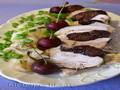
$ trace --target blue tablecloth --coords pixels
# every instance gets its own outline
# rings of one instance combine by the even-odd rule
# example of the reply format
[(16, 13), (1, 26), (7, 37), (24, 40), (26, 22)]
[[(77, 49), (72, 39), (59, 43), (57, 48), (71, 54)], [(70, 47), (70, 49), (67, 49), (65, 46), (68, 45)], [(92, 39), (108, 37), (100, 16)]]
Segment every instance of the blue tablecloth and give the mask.
[[(9, 80), (2, 77), (0, 77), (0, 90), (120, 90), (120, 76), (116, 76), (116, 77), (106, 80), (98, 82), (93, 84), (82, 86), (71, 87), (53, 88), (43, 87), (37, 86), (33, 86), (21, 84), (14, 81)], [(25, 0), (27, 1), (23, 0), (0, 0), (0, 22), (1, 24), (8, 20), (8, 19), (20, 14), (24, 12), (25, 12), (37, 9), (50, 7), (53, 6), (61, 4), (65, 1), (63, 0)], [(120, 4), (118, 3), (119, 4), (102, 3), (96, 3), (98, 4), (91, 3), (95, 0), (66, 0), (68, 1), (75, 4), (80, 4), (87, 7), (99, 8), (109, 11), (111, 11), (120, 15)]]

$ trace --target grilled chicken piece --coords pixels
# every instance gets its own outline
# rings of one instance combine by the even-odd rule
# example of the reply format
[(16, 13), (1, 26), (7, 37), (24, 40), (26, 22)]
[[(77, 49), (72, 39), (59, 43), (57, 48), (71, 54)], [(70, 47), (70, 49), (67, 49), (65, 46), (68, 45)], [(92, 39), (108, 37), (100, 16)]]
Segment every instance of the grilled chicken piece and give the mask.
[(107, 13), (105, 11), (101, 10), (92, 10), (90, 11), (82, 12), (73, 16), (72, 18), (75, 20), (81, 21), (82, 22), (91, 20), (92, 18), (100, 14), (107, 15)]
[(79, 22), (79, 24), (83, 25), (87, 25), (92, 24), (97, 22), (101, 23), (105, 23), (103, 21), (97, 20), (92, 20), (84, 22)]
[(109, 24), (111, 19), (110, 18), (108, 15), (98, 14), (100, 15), (97, 15), (90, 20), (95, 20), (102, 21), (104, 23)]
[(78, 53), (70, 52), (62, 51), (61, 52), (60, 47), (56, 47), (58, 48), (54, 48), (50, 50), (50, 57), (52, 58), (53, 62), (55, 62), (58, 66), (63, 67), (75, 69), (77, 68), (78, 69), (82, 69), (92, 67), (98, 66), (102, 64), (103, 62), (103, 58), (98, 56), (91, 56), (85, 55), (82, 53)]
[(82, 21), (84, 22), (79, 21), (79, 24), (83, 25), (87, 25), (92, 24), (96, 22), (109, 24), (110, 22), (110, 17), (108, 15), (104, 15), (100, 14), (96, 16), (91, 19), (92, 20), (86, 21)]
[[(79, 24), (90, 22), (91, 22), (91, 20), (94, 20), (94, 23), (96, 19), (96, 23), (98, 21), (102, 21), (100, 22), (108, 24), (110, 22), (110, 18), (106, 12), (101, 10), (95, 10), (85, 11), (84, 9), (82, 10), (78, 10), (71, 13), (68, 17), (69, 18), (73, 18), (75, 20), (79, 21)], [(90, 24), (91, 24), (92, 23), (90, 23)], [(86, 25), (87, 25), (87, 24), (86, 23)]]
[(98, 30), (93, 30), (93, 31), (81, 33), (73, 33), (67, 34), (67, 38), (70, 40), (81, 41), (85, 41), (94, 40), (98, 38), (105, 38), (109, 37), (111, 33), (107, 31), (104, 31), (100, 30), (102, 31)]
[[(103, 48), (111, 38), (107, 36), (111, 35), (109, 34), (112, 33), (113, 29), (111, 26), (105, 24), (99, 23), (95, 23), (90, 25), (76, 26), (72, 26), (60, 29), (60, 30), (55, 33), (56, 36), (62, 40), (60, 41), (62, 41), (70, 47), (81, 45), (88, 45), (93, 46), (99, 48)], [(90, 32), (94, 32), (94, 30), (98, 32), (104, 32), (108, 35), (103, 35), (103, 34), (98, 36), (98, 34), (94, 33), (95, 34), (95, 38), (92, 37), (94, 37), (93, 33), (92, 35), (90, 33)], [(79, 37), (74, 38), (76, 37), (72, 37), (72, 40), (68, 40), (71, 39), (66, 36), (70, 35), (75, 33), (80, 34), (81, 34), (82, 37), (81, 38), (78, 34), (77, 36)], [(86, 37), (85, 33), (89, 33), (90, 34), (88, 35)], [(82, 33), (83, 35), (83, 32), (85, 37), (83, 37)], [(89, 35), (90, 35), (91, 35), (90, 37)], [(93, 39), (95, 40), (92, 40)]]
[(80, 26), (82, 25), (76, 26), (71, 26), (63, 28), (59, 30), (55, 33), (55, 35), (60, 36), (66, 36), (68, 34), (77, 32), (81, 32), (81, 33), (85, 32), (89, 32), (95, 30), (100, 30), (107, 31), (111, 33), (112, 33), (112, 32), (114, 29), (112, 26), (100, 23), (96, 23), (88, 25), (84, 25)]
[(106, 52), (105, 53), (102, 49), (96, 48), (92, 46), (86, 45), (82, 45), (84, 46), (76, 46), (72, 48), (64, 47), (65, 46), (60, 46), (60, 50), (66, 52), (80, 53), (84, 55), (90, 56), (94, 56), (92, 57), (97, 56), (104, 57), (104, 56)]
[(79, 46), (84, 45), (88, 45), (93, 46), (97, 48), (103, 48), (107, 45), (107, 41), (108, 42), (112, 39), (110, 38), (98, 38), (98, 39), (86, 41), (77, 41), (64, 39), (61, 39), (65, 45), (66, 45), (71, 48), (75, 46), (78, 46), (81, 45)]

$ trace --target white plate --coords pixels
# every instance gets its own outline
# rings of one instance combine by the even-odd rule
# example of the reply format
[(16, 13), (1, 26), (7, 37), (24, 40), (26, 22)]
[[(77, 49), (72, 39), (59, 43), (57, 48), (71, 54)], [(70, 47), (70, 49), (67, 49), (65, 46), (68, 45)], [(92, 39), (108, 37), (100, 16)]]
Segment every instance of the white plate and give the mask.
[[(81, 71), (79, 74), (71, 76), (64, 77), (57, 74), (47, 75), (39, 75), (35, 73), (32, 73), (20, 72), (16, 70), (7, 63), (9, 62), (4, 62), (1, 58), (0, 61), (0, 75), (11, 80), (14, 80), (21, 83), (33, 85), (47, 86), (51, 87), (55, 87), (70, 86), (74, 86), (88, 84), (96, 82), (102, 80), (110, 78), (119, 74), (120, 74), (120, 63), (116, 63), (108, 65), (104, 65), (98, 68), (94, 68), (87, 70)], [(116, 28), (116, 30), (113, 35), (113, 39), (111, 43), (111, 46), (116, 50), (120, 51), (120, 42), (119, 44), (120, 38), (120, 16), (112, 13), (108, 12), (111, 17), (112, 21), (112, 25)], [(4, 32), (12, 29), (11, 25), (10, 23), (18, 20), (19, 18), (19, 17), (27, 15), (34, 14), (38, 12), (38, 10), (33, 10), (35, 11), (28, 12), (24, 14), (18, 16), (10, 20), (4, 24), (0, 26), (0, 36), (2, 36)]]

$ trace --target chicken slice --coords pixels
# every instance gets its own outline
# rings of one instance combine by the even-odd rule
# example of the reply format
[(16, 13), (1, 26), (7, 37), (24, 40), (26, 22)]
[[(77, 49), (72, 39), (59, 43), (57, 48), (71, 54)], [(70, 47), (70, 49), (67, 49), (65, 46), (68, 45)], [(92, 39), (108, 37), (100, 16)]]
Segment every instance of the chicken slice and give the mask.
[(60, 47), (56, 47), (58, 48), (54, 48), (50, 50), (50, 57), (52, 58), (53, 62), (54, 62), (61, 67), (71, 68), (78, 69), (82, 69), (92, 67), (98, 66), (102, 64), (103, 62), (103, 58), (102, 58), (98, 56), (93, 57), (91, 56), (84, 55), (80, 53), (76, 53), (78, 54), (71, 52), (65, 52), (60, 50)]
[(93, 23), (95, 24), (88, 25), (78, 26), (74, 26), (66, 27), (61, 29), (55, 33), (56, 36), (62, 40), (60, 41), (62, 41), (67, 45), (70, 47), (81, 45), (88, 45), (93, 46), (98, 48), (102, 48), (106, 46), (107, 42), (111, 40), (111, 38), (109, 37), (95, 38), (97, 39), (86, 41), (81, 41), (69, 40), (67, 36), (68, 34), (75, 33), (79, 33), (90, 32), (94, 30), (98, 30), (107, 31), (111, 33), (113, 33), (111, 32), (115, 29), (109, 25), (104, 24), (100, 23)]
[(88, 45), (93, 46), (97, 48), (104, 48), (106, 45), (108, 41), (110, 41), (111, 38), (100, 38), (93, 40), (85, 41), (79, 42), (81, 41), (76, 41), (65, 39), (67, 40), (63, 39), (60, 40), (64, 41), (64, 43), (66, 46), (71, 48), (75, 46)]
[(55, 34), (56, 35), (59, 37), (62, 37), (67, 35), (67, 34), (79, 32), (83, 33), (84, 32), (89, 32), (95, 30), (102, 30), (107, 31), (112, 33), (112, 32), (114, 29), (112, 26), (104, 24), (98, 23), (96, 24), (86, 25), (84, 25), (80, 26), (82, 25), (76, 26), (71, 26), (63, 28), (57, 31)]

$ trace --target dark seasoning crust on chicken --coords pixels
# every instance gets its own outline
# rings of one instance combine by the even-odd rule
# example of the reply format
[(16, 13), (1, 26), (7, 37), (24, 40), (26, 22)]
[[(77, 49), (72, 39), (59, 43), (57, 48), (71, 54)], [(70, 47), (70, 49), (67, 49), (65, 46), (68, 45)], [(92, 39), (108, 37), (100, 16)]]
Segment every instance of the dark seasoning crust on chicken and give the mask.
[(79, 22), (80, 23), (90, 21), (90, 19), (100, 14), (107, 15), (107, 13), (105, 11), (101, 10), (92, 10), (90, 11), (82, 12), (76, 15), (75, 14), (72, 18), (75, 20), (78, 20)]
[(68, 52), (79, 53), (77, 54), (81, 53), (81, 54), (95, 57), (96, 56), (105, 57), (103, 56), (107, 53), (101, 49), (96, 48), (92, 46), (86, 45), (82, 46), (76, 46), (72, 48), (68, 48), (63, 46), (60, 47), (61, 51)]
[(81, 33), (72, 33), (67, 35), (67, 36), (69, 40), (82, 41), (86, 41), (93, 40), (99, 38), (108, 37), (112, 34), (110, 32), (101, 30), (100, 31), (96, 30), (93, 30), (93, 31)]

